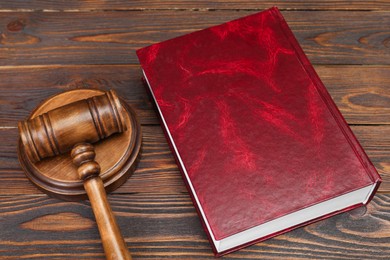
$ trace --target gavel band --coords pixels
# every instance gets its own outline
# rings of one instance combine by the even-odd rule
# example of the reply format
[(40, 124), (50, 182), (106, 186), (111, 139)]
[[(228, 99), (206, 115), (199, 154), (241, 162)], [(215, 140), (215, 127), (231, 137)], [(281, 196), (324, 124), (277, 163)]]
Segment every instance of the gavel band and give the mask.
[(103, 139), (115, 133), (120, 133), (126, 130), (126, 126), (122, 114), (123, 108), (119, 99), (114, 91), (110, 90), (104, 94), (75, 102), (55, 109), (31, 119), (19, 123), (18, 126), (21, 138), (28, 156), (33, 162), (37, 162), (45, 158), (65, 153), (72, 149), (75, 144), (84, 142), (93, 143)]

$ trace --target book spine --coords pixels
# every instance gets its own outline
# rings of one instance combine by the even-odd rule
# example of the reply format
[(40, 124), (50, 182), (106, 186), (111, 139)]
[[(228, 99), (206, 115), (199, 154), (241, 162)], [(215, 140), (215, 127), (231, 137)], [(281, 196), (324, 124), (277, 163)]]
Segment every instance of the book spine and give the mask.
[(189, 182), (186, 176), (185, 171), (182, 166), (181, 161), (172, 141), (169, 132), (165, 123), (164, 119), (158, 106), (157, 100), (155, 98), (151, 88), (146, 78), (143, 76), (142, 80), (149, 97), (153, 101), (152, 103), (154, 107), (158, 112), (158, 117), (164, 134), (171, 151), (174, 157), (176, 164), (179, 169), (184, 183), (199, 217), (202, 226), (206, 234), (210, 244), (212, 245), (212, 250), (215, 256), (217, 257), (221, 256), (217, 251), (210, 233), (202, 213), (200, 209), (196, 199)]
[(376, 189), (378, 188), (382, 180), (380, 176), (377, 172), (375, 168), (362, 147), (355, 136), (339, 110), (328, 92), (320, 79), (312, 65), (305, 54), (279, 10), (275, 7), (271, 9), (273, 13), (280, 22), (280, 26), (286, 37), (289, 41), (295, 51), (298, 58), (303, 67), (315, 86), (319, 94), (328, 108), (345, 137), (366, 171), (373, 183), (376, 183), (376, 188), (372, 194), (374, 194)]

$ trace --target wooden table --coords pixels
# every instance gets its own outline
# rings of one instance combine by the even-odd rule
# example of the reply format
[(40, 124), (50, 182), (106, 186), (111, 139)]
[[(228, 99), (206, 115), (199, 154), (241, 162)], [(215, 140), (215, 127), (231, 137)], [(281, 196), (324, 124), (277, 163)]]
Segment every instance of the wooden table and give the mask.
[(354, 210), (288, 233), (228, 255), (226, 259), (390, 259), (390, 1), (317, 1), (311, 4), (301, 1), (242, 1), (170, 1), (166, 3), (150, 1), (57, 1), (35, 1), (1, 1), (0, 9), (0, 259), (100, 259), (105, 257), (89, 202), (65, 202), (48, 197), (35, 188), (24, 175), (19, 165), (16, 151), (17, 137), (17, 122), (25, 118), (36, 105), (45, 98), (69, 89), (84, 88), (115, 89), (137, 112), (142, 123), (144, 152), (138, 168), (132, 177), (109, 197), (112, 207), (134, 259), (214, 259), (210, 247), (163, 134), (156, 114), (141, 82), (141, 72), (135, 53), (138, 48), (256, 12), (277, 4), (349, 124), (383, 178), (383, 183), (374, 199), (367, 207)]

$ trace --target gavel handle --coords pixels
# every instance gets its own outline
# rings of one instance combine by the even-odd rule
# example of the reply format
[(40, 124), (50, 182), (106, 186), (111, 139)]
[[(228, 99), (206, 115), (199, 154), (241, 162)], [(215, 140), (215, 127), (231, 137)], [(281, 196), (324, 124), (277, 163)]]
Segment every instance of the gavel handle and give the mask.
[(107, 260), (108, 259), (132, 259), (128, 251), (127, 247), (121, 234), (110, 206), (107, 199), (106, 193), (104, 188), (103, 183), (100, 177), (94, 177), (88, 179), (84, 181), (84, 186), (89, 198), (96, 220), (103, 245)]
[(78, 167), (78, 172), (80, 179), (82, 179), (94, 213), (105, 252), (106, 258), (112, 260), (127, 260), (132, 259), (120, 231), (108, 201), (102, 180), (99, 176), (100, 171), (100, 167), (98, 163), (94, 161), (95, 155), (94, 148), (91, 144), (85, 143), (75, 145), (71, 153), (73, 159), (73, 163)]

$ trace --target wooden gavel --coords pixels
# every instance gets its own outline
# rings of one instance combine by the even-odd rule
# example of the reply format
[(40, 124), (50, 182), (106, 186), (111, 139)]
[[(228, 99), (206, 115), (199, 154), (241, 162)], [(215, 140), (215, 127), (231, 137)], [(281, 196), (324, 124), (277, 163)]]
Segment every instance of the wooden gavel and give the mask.
[[(138, 130), (132, 124), (126, 124), (129, 116), (128, 110), (123, 107), (121, 101), (113, 91), (109, 91), (101, 95), (97, 95), (61, 106), (22, 122), (18, 124), (21, 142), (22, 156), (21, 162), (29, 161), (30, 167), (23, 167), (35, 171), (38, 164), (46, 158), (55, 157), (71, 151), (72, 163), (77, 166), (78, 177), (82, 182), (91, 204), (96, 220), (107, 259), (131, 259), (131, 257), (107, 199), (103, 181), (99, 175), (101, 171), (100, 165), (95, 160), (95, 150), (92, 144), (107, 138), (115, 134), (126, 132), (131, 135), (131, 131)], [(45, 190), (47, 186), (41, 185), (41, 181), (34, 177), (33, 182)], [(50, 188), (50, 193), (61, 193), (58, 189)], [(46, 179), (46, 175), (39, 179)], [(128, 165), (124, 164), (127, 171)]]

